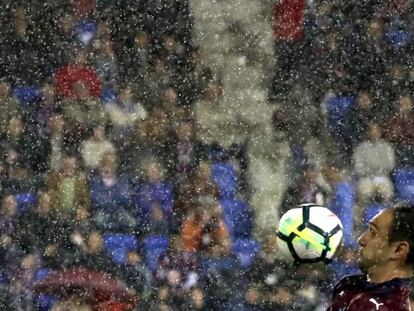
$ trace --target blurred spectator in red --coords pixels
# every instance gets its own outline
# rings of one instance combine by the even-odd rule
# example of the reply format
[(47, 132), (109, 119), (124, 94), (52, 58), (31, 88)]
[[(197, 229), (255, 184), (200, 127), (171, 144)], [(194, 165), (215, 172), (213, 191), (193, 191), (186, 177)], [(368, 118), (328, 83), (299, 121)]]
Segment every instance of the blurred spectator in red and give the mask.
[(72, 0), (73, 11), (77, 18), (80, 19), (84, 19), (90, 17), (94, 11), (96, 6), (96, 0)]
[(80, 150), (85, 168), (91, 170), (97, 169), (100, 164), (104, 154), (109, 153), (115, 153), (115, 148), (111, 141), (106, 138), (105, 128), (101, 125), (97, 125), (99, 126), (94, 127), (92, 136), (88, 139), (81, 143)]
[(273, 8), (273, 13), (274, 17), (273, 24), (277, 62), (276, 60), (277, 66), (273, 83), (273, 91), (275, 96), (280, 92), (286, 93), (292, 80), (296, 75), (296, 71), (303, 60), (304, 54), (303, 42), (304, 32), (304, 20), (306, 1), (302, 0), (284, 0), (282, 1), (277, 1)]
[(386, 138), (393, 143), (396, 153), (398, 165), (414, 165), (414, 113), (412, 99), (410, 95), (404, 95), (399, 97), (397, 110), (393, 116), (387, 122), (384, 130)]
[(394, 149), (390, 143), (382, 139), (382, 130), (378, 124), (372, 123), (367, 130), (366, 137), (355, 149), (353, 156), (354, 169), (359, 179), (358, 184), (358, 198), (361, 205), (360, 207), (374, 199), (384, 203), (389, 202), (392, 198), (394, 191), (393, 183), (390, 176), (395, 166), (395, 153)]
[(278, 2), (274, 7), (274, 34), (277, 39), (283, 41), (288, 41), (286, 42), (302, 39), (304, 34), (304, 18), (306, 2), (303, 0), (284, 0)]
[(218, 257), (228, 255), (230, 250), (230, 243), (229, 234), (221, 216), (220, 207), (216, 204), (211, 206), (201, 205), (189, 215), (183, 224), (182, 232), (183, 250), (190, 252), (201, 251), (207, 256)]
[(73, 57), (69, 63), (61, 68), (55, 73), (54, 78), (55, 83), (58, 94), (62, 96), (67, 98), (76, 99), (78, 96), (75, 85), (76, 85), (78, 81), (83, 81), (88, 90), (88, 96), (96, 97), (100, 97), (101, 93), (101, 82), (95, 70), (88, 64), (87, 59), (85, 53), (78, 51), (77, 55)]
[(78, 217), (82, 217), (90, 211), (90, 196), (89, 189), (85, 175), (79, 167), (78, 159), (74, 156), (67, 156), (63, 159), (61, 171), (55, 172), (51, 172), (47, 178), (47, 188), (50, 192), (52, 197), (52, 204), (54, 211), (62, 221), (72, 224)]

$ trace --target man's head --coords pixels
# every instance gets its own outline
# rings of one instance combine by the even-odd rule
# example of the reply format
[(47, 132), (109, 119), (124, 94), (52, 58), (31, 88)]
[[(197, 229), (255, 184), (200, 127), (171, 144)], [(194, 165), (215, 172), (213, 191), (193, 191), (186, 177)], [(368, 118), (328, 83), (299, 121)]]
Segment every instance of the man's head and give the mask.
[(382, 131), (381, 127), (377, 124), (375, 123), (371, 123), (373, 124), (370, 124), (367, 130), (367, 139), (374, 142), (379, 140), (382, 136)]
[(370, 221), (368, 229), (362, 234), (358, 241), (361, 247), (359, 252), (359, 256), (358, 260), (361, 270), (366, 273), (372, 273), (379, 268), (384, 269), (394, 269), (399, 268), (412, 270), (414, 265), (414, 228), (412, 224), (414, 223), (414, 207), (405, 205), (396, 205), (395, 207), (383, 210)]

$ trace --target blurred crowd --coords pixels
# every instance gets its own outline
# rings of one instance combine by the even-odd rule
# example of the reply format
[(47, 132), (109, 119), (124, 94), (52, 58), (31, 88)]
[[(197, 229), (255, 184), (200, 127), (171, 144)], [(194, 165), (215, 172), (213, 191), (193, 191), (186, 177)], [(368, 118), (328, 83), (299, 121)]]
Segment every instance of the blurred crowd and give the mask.
[[(324, 310), (333, 283), (345, 274), (359, 271), (355, 262), (356, 238), (369, 217), (398, 200), (413, 200), (414, 174), (413, 46), (414, 36), (412, 3), (405, 0), (360, 2), (310, 1), (291, 0), (272, 3), (276, 65), (269, 89), (269, 104), (274, 106), (273, 127), (275, 139), (286, 141), (291, 149), (288, 164), (289, 182), (280, 207), (280, 214), (299, 203), (316, 202), (332, 209), (344, 223), (345, 243), (338, 257), (330, 266), (292, 266), (278, 257), (275, 232), (254, 228), (255, 213), (249, 208), (248, 147), (244, 144), (220, 145), (217, 138), (226, 133), (226, 119), (221, 115), (223, 90), (220, 74), (204, 63), (202, 52), (193, 39), (191, 0), (127, 1), (62, 0), (46, 2), (34, 1), (2, 1), (0, 15), (0, 155), (0, 310), (93, 310), (85, 301), (74, 299), (59, 304), (54, 297), (42, 295), (33, 290), (35, 284), (51, 271), (72, 267), (84, 267), (108, 273), (122, 280), (137, 294), (137, 310)], [(122, 310), (122, 303), (109, 306), (106, 310)], [(113, 248), (110, 243), (118, 238), (122, 241)]]

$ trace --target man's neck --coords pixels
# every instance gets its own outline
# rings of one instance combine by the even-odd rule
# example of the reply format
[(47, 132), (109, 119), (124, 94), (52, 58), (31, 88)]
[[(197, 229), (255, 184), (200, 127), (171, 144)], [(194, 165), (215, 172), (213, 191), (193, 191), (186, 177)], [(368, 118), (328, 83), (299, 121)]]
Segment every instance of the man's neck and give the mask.
[(407, 267), (396, 267), (392, 268), (388, 267), (380, 268), (377, 267), (374, 271), (368, 273), (367, 278), (369, 282), (377, 284), (387, 282), (392, 280), (396, 278), (411, 278), (413, 275), (413, 271), (411, 268)]

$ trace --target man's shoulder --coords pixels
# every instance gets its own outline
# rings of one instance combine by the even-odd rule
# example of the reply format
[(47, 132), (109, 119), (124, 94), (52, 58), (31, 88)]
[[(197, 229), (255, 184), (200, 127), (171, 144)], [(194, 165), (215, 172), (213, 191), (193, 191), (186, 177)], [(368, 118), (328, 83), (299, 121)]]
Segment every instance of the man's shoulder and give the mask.
[[(408, 298), (410, 293), (410, 280), (397, 278), (380, 284), (374, 284), (367, 281), (365, 275), (353, 275), (345, 277), (338, 282), (334, 289), (333, 298), (334, 306), (347, 306), (349, 310), (362, 310), (361, 307), (365, 310), (383, 310), (379, 307), (382, 306), (387, 310), (409, 310), (408, 304), (409, 302)], [(339, 310), (340, 308), (336, 309), (334, 308), (331, 310)]]
[(344, 277), (338, 281), (334, 287), (334, 292), (342, 288), (347, 287), (353, 287), (355, 286), (360, 287), (361, 284), (366, 280), (366, 276), (365, 276), (361, 274), (358, 274), (354, 275), (349, 275)]

